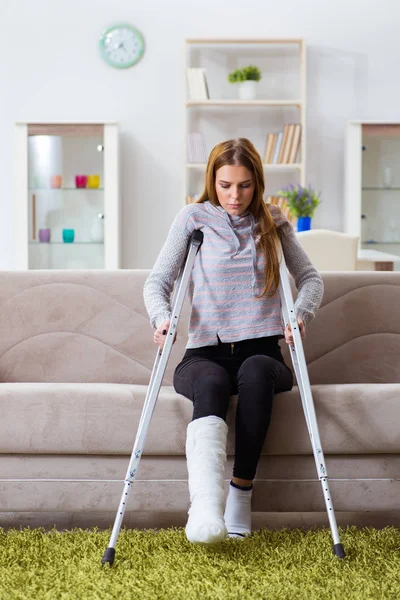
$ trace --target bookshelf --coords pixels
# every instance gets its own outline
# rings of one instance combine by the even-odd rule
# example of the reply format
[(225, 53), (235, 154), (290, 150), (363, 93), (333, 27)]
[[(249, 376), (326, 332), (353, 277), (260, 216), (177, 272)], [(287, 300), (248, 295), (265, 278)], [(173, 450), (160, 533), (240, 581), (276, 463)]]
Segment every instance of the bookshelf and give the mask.
[[(305, 185), (306, 177), (306, 51), (304, 39), (185, 39), (185, 46), (185, 158), (184, 197), (187, 203), (193, 201), (202, 190), (207, 159), (211, 150), (218, 142), (237, 137), (247, 137), (254, 143), (263, 161), (266, 157), (268, 135), (281, 133), (291, 124), (298, 124), (300, 133), (297, 142), (297, 152), (292, 148), (292, 162), (271, 162), (275, 152), (269, 152), (269, 162), (264, 162), (266, 181), (265, 200), (277, 195), (277, 190), (291, 183)], [(261, 70), (262, 78), (257, 84), (257, 98), (246, 100), (239, 99), (237, 84), (228, 82), (228, 75), (232, 70), (254, 64)], [(202, 94), (193, 97), (194, 85), (188, 70), (203, 71), (206, 83)], [(204, 149), (194, 154), (192, 137), (194, 133), (202, 135)]]

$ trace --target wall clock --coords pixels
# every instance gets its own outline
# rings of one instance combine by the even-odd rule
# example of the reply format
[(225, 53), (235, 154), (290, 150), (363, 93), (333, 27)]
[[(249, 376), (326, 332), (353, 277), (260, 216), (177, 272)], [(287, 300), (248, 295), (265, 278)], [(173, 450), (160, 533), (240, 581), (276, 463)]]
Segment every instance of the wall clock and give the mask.
[(136, 64), (144, 54), (144, 39), (140, 32), (135, 28), (128, 24), (117, 24), (106, 29), (101, 35), (99, 43), (100, 52), (103, 59), (111, 66), (117, 68), (128, 68)]

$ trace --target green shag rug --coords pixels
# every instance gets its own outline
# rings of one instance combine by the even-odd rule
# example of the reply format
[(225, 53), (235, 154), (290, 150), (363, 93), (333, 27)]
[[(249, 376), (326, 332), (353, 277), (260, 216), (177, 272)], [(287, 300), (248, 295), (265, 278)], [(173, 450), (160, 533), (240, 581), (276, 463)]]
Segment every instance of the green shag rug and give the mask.
[(238, 600), (303, 600), (356, 600), (400, 599), (400, 529), (392, 527), (382, 529), (348, 527), (339, 529), (347, 557), (341, 560), (333, 556), (330, 530), (262, 530), (245, 540), (226, 540), (214, 546), (194, 545), (187, 542), (183, 529), (149, 530), (130, 530), (123, 527), (118, 538), (114, 566), (101, 565), (101, 559), (110, 539), (111, 529), (103, 531), (96, 529), (63, 531), (39, 529), (0, 529), (0, 600), (54, 600), (106, 600), (110, 599), (173, 600), (233, 599)]

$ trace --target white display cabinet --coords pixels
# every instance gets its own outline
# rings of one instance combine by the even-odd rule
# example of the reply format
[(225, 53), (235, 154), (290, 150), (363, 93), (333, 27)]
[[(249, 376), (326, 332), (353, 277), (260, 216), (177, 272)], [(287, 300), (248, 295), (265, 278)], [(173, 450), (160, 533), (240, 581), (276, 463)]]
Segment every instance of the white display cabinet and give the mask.
[[(306, 47), (303, 39), (187, 39), (185, 45), (185, 84), (186, 88), (185, 151), (186, 155), (184, 192), (187, 203), (200, 195), (203, 188), (206, 162), (189, 162), (188, 135), (199, 131), (204, 140), (206, 158), (214, 146), (221, 141), (237, 137), (248, 137), (254, 144), (264, 160), (267, 134), (282, 131), (286, 123), (297, 123), (301, 125), (301, 140), (297, 160), (287, 164), (264, 164), (266, 179), (266, 196), (273, 195), (281, 188), (291, 183), (306, 184)], [(238, 94), (238, 84), (227, 81), (230, 71), (250, 65), (258, 66), (263, 76), (257, 84), (257, 98), (242, 100)], [(192, 99), (189, 92), (188, 72), (190, 68), (205, 69), (209, 98), (200, 100)]]
[(394, 264), (395, 271), (400, 269), (400, 123), (391, 123), (375, 121), (352, 121), (347, 124), (345, 163), (345, 187), (344, 224), (346, 232), (358, 236), (360, 241), (359, 260), (375, 262), (375, 269), (391, 270)]
[(14, 206), (15, 235), (15, 267), (22, 270), (29, 269), (118, 269), (120, 265), (120, 221), (118, 124), (114, 122), (100, 123), (42, 123), (16, 123), (15, 128), (14, 181), (15, 199)]

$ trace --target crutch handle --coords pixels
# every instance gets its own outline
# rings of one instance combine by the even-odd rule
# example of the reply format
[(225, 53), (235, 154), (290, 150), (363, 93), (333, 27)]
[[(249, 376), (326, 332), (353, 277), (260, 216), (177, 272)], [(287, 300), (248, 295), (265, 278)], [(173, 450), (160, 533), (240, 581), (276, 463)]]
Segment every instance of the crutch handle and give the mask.
[(190, 242), (191, 244), (198, 245), (199, 249), (203, 241), (204, 235), (202, 231), (197, 229), (193, 231)]

